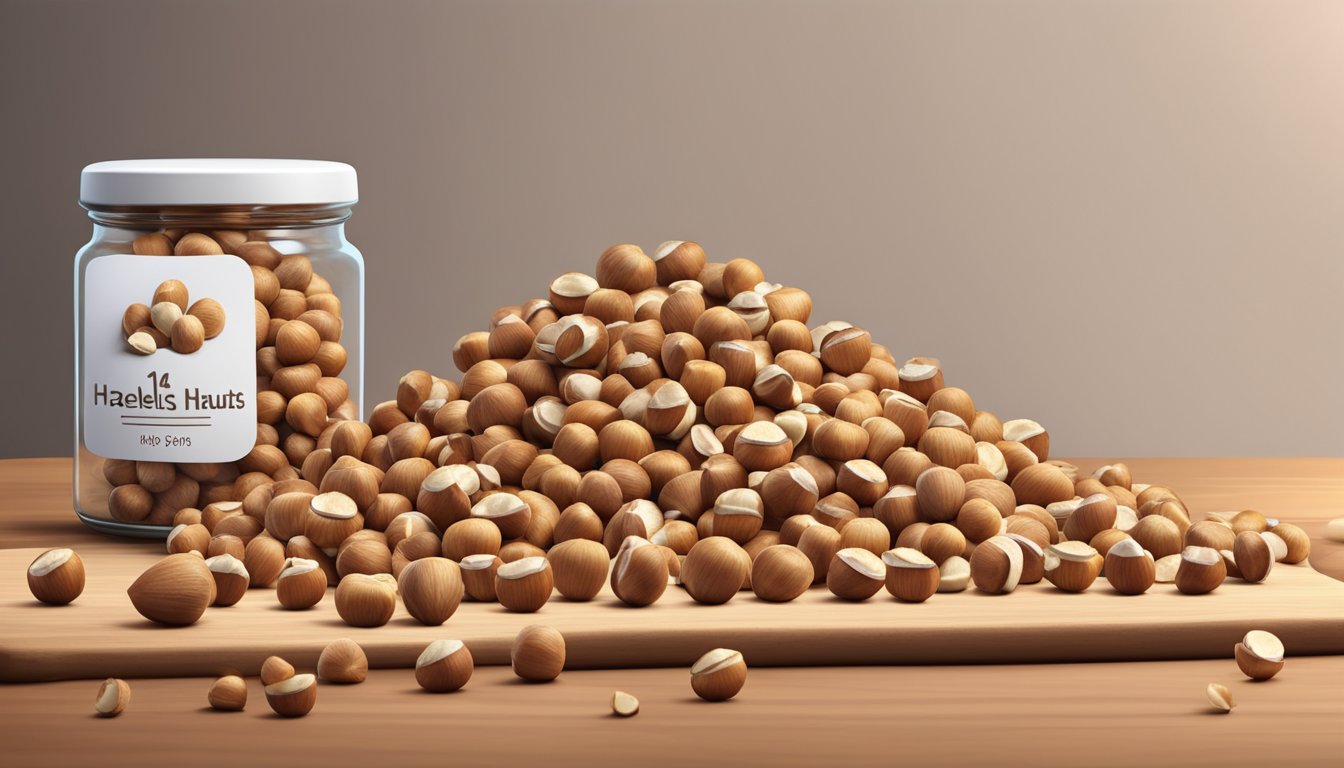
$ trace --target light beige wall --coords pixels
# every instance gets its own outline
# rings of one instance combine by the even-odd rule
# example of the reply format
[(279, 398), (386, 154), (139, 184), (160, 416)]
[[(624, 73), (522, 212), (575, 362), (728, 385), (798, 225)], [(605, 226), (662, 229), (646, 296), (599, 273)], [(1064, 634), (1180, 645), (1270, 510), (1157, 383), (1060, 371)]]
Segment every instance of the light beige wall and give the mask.
[(369, 384), (378, 399), (412, 366), (449, 371), (452, 340), (485, 324), (490, 308), (539, 294), (556, 272), (590, 267), (609, 243), (700, 239), (714, 259), (748, 256), (764, 264), (771, 279), (809, 288), (820, 320), (843, 317), (868, 328), (899, 355), (940, 355), (950, 379), (1003, 417), (1032, 416), (1049, 426), (1060, 454), (1344, 454), (1344, 4), (1329, 2), (707, 2), (202, 2), (6, 0), (0, 7), (0, 85), (4, 93), (0, 209), (3, 342), (11, 363), (0, 386), (7, 423), (1, 456), (69, 452), (70, 258), (89, 231), (76, 204), (79, 168), (92, 160), (152, 156), (291, 156), (348, 160), (360, 169), (363, 198), (349, 231), (369, 260)]

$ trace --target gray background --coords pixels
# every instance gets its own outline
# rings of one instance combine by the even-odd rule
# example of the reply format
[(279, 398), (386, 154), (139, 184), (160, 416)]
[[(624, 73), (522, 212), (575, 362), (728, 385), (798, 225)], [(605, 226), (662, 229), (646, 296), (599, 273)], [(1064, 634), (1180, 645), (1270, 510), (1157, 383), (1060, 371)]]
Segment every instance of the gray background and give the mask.
[(941, 356), (949, 379), (1002, 417), (1034, 416), (1050, 429), (1057, 452), (1071, 455), (1344, 454), (1344, 307), (1344, 4), (1331, 2), (709, 2), (297, 2), (67, 2), (0, 0), (0, 175), (5, 373), (0, 389), (7, 421), (1, 455), (68, 454), (70, 442), (71, 261), (90, 228), (76, 204), (79, 168), (98, 159), (168, 156), (267, 156), (342, 159), (358, 167), (363, 197), (348, 231), (368, 259), (368, 400), (388, 398), (401, 371), (418, 366), (451, 373), (450, 345), (463, 332), (484, 327), (491, 307), (542, 295), (554, 273), (591, 267), (607, 244), (696, 238), (716, 261), (746, 255), (765, 266), (769, 279), (808, 288), (819, 320), (844, 318), (869, 329), (899, 356)]

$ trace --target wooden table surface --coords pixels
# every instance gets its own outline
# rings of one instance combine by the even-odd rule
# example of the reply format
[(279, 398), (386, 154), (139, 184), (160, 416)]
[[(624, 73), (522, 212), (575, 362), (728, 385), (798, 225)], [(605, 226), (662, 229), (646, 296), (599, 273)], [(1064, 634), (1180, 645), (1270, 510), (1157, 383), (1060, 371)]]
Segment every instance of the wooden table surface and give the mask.
[[(409, 670), (375, 670), (364, 685), (320, 687), (318, 705), (310, 716), (294, 722), (271, 716), (256, 679), (249, 680), (250, 705), (243, 713), (214, 713), (205, 708), (206, 678), (132, 680), (132, 704), (120, 718), (103, 721), (92, 716), (95, 681), (0, 686), (0, 764), (98, 764), (112, 766), (164, 763), (334, 765), (366, 760), (396, 765), (572, 765), (608, 762), (648, 765), (889, 765), (912, 762), (938, 764), (1129, 765), (1337, 765), (1344, 748), (1344, 657), (1291, 657), (1281, 675), (1264, 684), (1244, 680), (1232, 660), (1087, 664), (785, 668), (755, 668), (735, 701), (709, 705), (692, 697), (684, 668), (570, 671), (548, 686), (517, 683), (505, 667), (481, 667), (463, 692), (438, 696), (420, 693)], [(1344, 581), (1344, 546), (1321, 539), (1326, 520), (1344, 514), (1344, 459), (1128, 459), (1137, 480), (1172, 485), (1196, 512), (1252, 508), (1303, 526), (1313, 537), (1312, 567)], [(0, 461), (0, 547), (72, 546), (86, 551), (155, 545), (103, 537), (83, 529), (70, 512), (68, 459)], [(1230, 716), (1212, 713), (1202, 692), (1209, 681), (1229, 686), (1239, 704)], [(641, 698), (641, 713), (628, 721), (609, 716), (608, 699), (617, 688)], [(1076, 460), (1085, 469), (1101, 462)]]

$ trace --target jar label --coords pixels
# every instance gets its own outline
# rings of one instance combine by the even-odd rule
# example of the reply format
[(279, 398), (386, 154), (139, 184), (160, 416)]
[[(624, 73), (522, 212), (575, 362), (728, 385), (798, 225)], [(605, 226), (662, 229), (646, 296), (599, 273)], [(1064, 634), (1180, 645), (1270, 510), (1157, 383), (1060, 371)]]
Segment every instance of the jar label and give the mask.
[[(118, 254), (95, 258), (87, 264), (83, 279), (81, 408), (84, 443), (91, 452), (107, 458), (188, 463), (238, 461), (253, 448), (256, 438), (256, 335), (253, 280), (249, 265), (235, 256), (145, 256)], [(145, 307), (153, 307), (146, 330), (128, 335), (123, 326), (129, 309), (133, 318), (144, 318)], [(155, 294), (166, 281), (178, 281), (186, 290), (175, 284), (165, 294), (175, 299), (155, 305)], [(190, 319), (178, 320), (178, 300), (185, 303)]]

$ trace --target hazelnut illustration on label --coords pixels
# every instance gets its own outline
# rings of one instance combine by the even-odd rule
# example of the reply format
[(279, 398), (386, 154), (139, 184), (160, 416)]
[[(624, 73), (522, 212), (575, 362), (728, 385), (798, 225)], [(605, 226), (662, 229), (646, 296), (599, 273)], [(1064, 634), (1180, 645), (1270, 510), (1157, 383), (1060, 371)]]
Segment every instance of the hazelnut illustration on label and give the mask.
[(207, 297), (188, 304), (190, 295), (187, 287), (181, 280), (169, 279), (162, 282), (154, 291), (151, 304), (135, 303), (128, 306), (122, 316), (122, 329), (130, 349), (137, 354), (150, 355), (161, 349), (170, 349), (181, 354), (192, 354), (201, 349), (206, 341), (216, 338), (224, 331), (226, 314), (219, 301)]

